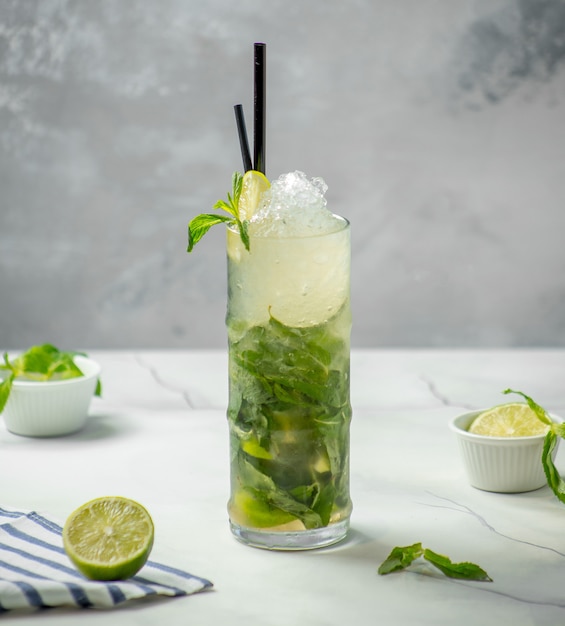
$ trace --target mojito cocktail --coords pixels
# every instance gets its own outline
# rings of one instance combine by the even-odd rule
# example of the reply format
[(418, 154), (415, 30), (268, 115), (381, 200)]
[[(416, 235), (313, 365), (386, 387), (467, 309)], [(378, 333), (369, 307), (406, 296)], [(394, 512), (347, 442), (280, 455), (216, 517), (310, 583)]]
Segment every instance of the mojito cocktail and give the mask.
[(351, 419), (349, 366), (351, 317), (350, 306), (350, 234), (348, 221), (329, 212), (325, 205), (325, 185), (321, 179), (308, 180), (302, 173), (296, 172), (280, 177), (263, 196), (259, 209), (248, 221), (249, 245), (245, 245), (237, 227), (227, 228), (228, 280), (228, 304), (226, 320), (229, 346), (229, 399), (228, 416), (230, 436), (231, 492), (228, 508), (232, 531), (242, 542), (273, 549), (303, 549), (330, 545), (346, 536), (352, 506), (349, 494), (349, 428)]
[(227, 225), (228, 287), (227, 324), (229, 352), (229, 376), (230, 494), (228, 509), (232, 533), (245, 544), (272, 549), (307, 549), (333, 544), (346, 536), (352, 507), (349, 492), (350, 371), (349, 366), (351, 318), (350, 305), (350, 233), (348, 221), (328, 211), (324, 195), (328, 187), (321, 178), (308, 179), (301, 171), (281, 176), (271, 185), (265, 174), (265, 43), (254, 44), (254, 148), (252, 161), (241, 103), (234, 107), (245, 175), (234, 172), (231, 193), (213, 206), (223, 212), (198, 214), (188, 225), (188, 253), (215, 224)]

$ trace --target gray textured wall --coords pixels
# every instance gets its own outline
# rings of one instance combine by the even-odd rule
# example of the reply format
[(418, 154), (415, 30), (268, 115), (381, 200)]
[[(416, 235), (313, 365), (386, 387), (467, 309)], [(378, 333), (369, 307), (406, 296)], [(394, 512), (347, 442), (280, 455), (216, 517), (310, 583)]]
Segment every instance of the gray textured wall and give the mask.
[(353, 227), (354, 346), (565, 346), (565, 1), (555, 0), (0, 0), (0, 347), (21, 348), (47, 340), (66, 348), (141, 347), (224, 347), (225, 279), (224, 232), (211, 233), (192, 255), (186, 255), (186, 222), (224, 196), (240, 158), (232, 106), (242, 101), (251, 126), (253, 41), (267, 42), (268, 75), (267, 174), (272, 177), (295, 168), (326, 179), (331, 209), (348, 217)]

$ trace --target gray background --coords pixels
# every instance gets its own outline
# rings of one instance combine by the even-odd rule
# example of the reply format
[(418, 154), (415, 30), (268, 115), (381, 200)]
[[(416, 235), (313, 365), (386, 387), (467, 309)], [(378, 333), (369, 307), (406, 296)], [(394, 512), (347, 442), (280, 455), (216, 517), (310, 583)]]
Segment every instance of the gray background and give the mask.
[(251, 130), (253, 95), (253, 41), (267, 42), (267, 174), (272, 178), (296, 168), (327, 180), (329, 207), (350, 219), (353, 229), (353, 345), (357, 347), (565, 346), (565, 2), (554, 0), (59, 0), (0, 0), (0, 347), (19, 349), (48, 340), (64, 348), (196, 348), (225, 346), (224, 320), (226, 297), (224, 233), (220, 226), (190, 255), (186, 255), (186, 224), (196, 213), (207, 212), (228, 189), (233, 170), (242, 168), (232, 106), (241, 101)]

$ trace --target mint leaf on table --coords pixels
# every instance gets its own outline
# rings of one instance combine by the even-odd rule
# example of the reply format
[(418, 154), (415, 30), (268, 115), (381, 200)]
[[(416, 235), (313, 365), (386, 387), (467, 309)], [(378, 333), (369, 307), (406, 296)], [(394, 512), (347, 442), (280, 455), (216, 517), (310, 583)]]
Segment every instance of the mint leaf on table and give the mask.
[(484, 570), (479, 566), (470, 562), (466, 562), (454, 563), (446, 556), (437, 553), (425, 548), (423, 557), (447, 576), (453, 578), (469, 580), (484, 581), (491, 582), (492, 580)]
[(565, 503), (565, 482), (562, 478), (553, 461), (553, 454), (560, 438), (565, 438), (565, 423), (554, 423), (546, 410), (538, 404), (530, 397), (522, 392), (510, 389), (507, 389), (502, 393), (507, 394), (513, 393), (522, 396), (532, 410), (541, 421), (549, 426), (550, 428), (545, 437), (541, 460), (548, 485), (552, 490), (555, 495), (561, 502)]
[(491, 578), (480, 566), (469, 562), (453, 563), (449, 557), (437, 553), (427, 548), (423, 548), (421, 543), (416, 543), (412, 545), (403, 547), (395, 547), (378, 569), (379, 575), (385, 575), (402, 570), (411, 565), (413, 561), (420, 557), (422, 557), (438, 569), (445, 575), (452, 578), (483, 582), (492, 582)]
[(217, 224), (224, 223), (231, 225), (236, 225), (246, 249), (249, 250), (249, 238), (247, 226), (247, 222), (240, 220), (239, 213), (239, 200), (241, 195), (243, 178), (239, 172), (234, 172), (232, 179), (232, 192), (227, 194), (227, 201), (219, 200), (212, 208), (226, 211), (229, 215), (207, 214), (201, 214), (193, 218), (188, 225), (188, 243), (187, 252), (191, 252), (195, 246), (209, 230), (213, 226)]
[(384, 562), (380, 566), (378, 570), (379, 574), (384, 575), (404, 569), (410, 565), (415, 559), (423, 555), (423, 550), (421, 542), (412, 545), (403, 547), (395, 547)]
[[(74, 363), (74, 356), (78, 355), (87, 356), (83, 353), (61, 351), (53, 345), (47, 343), (30, 348), (10, 361), (7, 353), (3, 354), (4, 362), (0, 367), (0, 413), (3, 411), (8, 400), (14, 381), (18, 378), (34, 381), (48, 381), (54, 378), (61, 380), (83, 376), (82, 370)], [(96, 396), (101, 396), (101, 383), (98, 379), (95, 391)]]

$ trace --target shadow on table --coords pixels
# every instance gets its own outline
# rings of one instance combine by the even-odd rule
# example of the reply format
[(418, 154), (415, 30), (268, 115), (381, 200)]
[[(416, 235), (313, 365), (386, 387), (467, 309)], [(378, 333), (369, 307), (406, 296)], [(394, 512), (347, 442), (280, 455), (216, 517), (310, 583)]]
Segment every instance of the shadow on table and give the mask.
[(85, 426), (78, 432), (68, 435), (65, 439), (76, 441), (91, 441), (109, 439), (125, 436), (136, 430), (131, 422), (126, 420), (119, 414), (92, 414), (87, 418)]
[(387, 556), (390, 551), (390, 547), (384, 546), (377, 536), (370, 535), (354, 527), (351, 527), (346, 538), (340, 542), (328, 547), (311, 551), (311, 555), (322, 555), (332, 553), (332, 556), (341, 558), (368, 561), (379, 564)]
[(44, 442), (47, 446), (48, 443), (63, 442), (63, 445), (81, 442), (88, 442), (108, 440), (128, 436), (137, 430), (136, 424), (117, 413), (115, 414), (107, 413), (105, 414), (93, 414), (88, 417), (84, 427), (80, 430), (74, 433), (60, 436), (46, 437), (31, 437), (15, 434), (3, 429), (0, 430), (0, 441), (3, 446), (10, 445), (16, 446), (29, 444), (35, 442)]
[(77, 432), (61, 436), (43, 437), (32, 437), (15, 434), (5, 429), (3, 424), (1, 424), (0, 433), (0, 440), (3, 446), (10, 445), (24, 445), (36, 442), (54, 443), (59, 442), (67, 443), (88, 442), (113, 439), (128, 436), (137, 430), (135, 423), (118, 413), (105, 413), (103, 414), (93, 414), (89, 415), (83, 428)]

